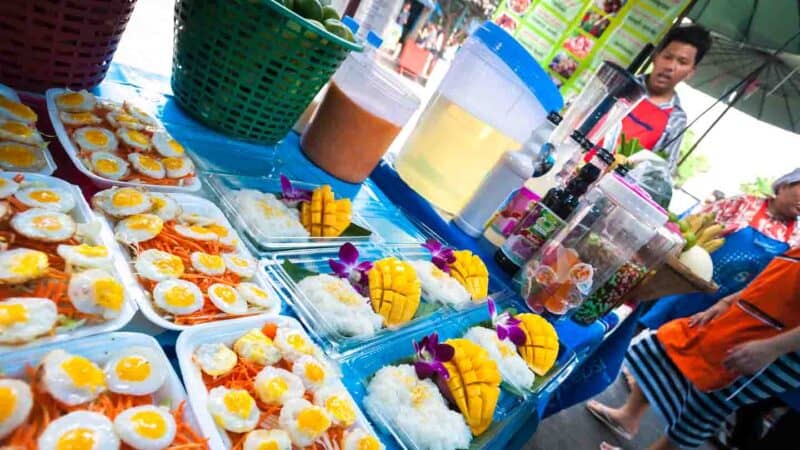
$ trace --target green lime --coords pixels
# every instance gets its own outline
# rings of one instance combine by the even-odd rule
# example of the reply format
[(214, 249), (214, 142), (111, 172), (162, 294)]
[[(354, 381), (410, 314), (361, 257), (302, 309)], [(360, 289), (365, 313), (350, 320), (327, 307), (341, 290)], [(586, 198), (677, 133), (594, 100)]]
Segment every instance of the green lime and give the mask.
[(690, 230), (690, 225), (684, 220), (679, 220), (677, 223), (681, 232), (681, 233), (685, 233)]
[(336, 19), (327, 19), (324, 21), (324, 25), (327, 30), (333, 34), (353, 43), (354, 39), (352, 32), (343, 23)]
[(323, 17), (323, 13), (322, 6), (318, 0), (294, 0), (293, 10), (305, 18), (311, 20), (321, 21)]
[(323, 6), (323, 21), (329, 19), (341, 20), (336, 9), (331, 6), (327, 5)]
[(690, 231), (683, 234), (686, 243), (684, 247), (684, 251), (694, 246), (697, 242), (697, 238), (695, 234)]
[(678, 215), (672, 212), (669, 212), (668, 215), (668, 221), (673, 223), (677, 223), (680, 219), (679, 219)]
[(289, 9), (293, 9), (294, 5), (294, 0), (278, 0), (278, 2), (284, 4), (282, 5)]
[[(320, 38), (318, 34), (310, 30), (306, 30), (305, 32), (304, 30), (304, 36), (306, 39), (313, 40)], [(325, 28), (322, 23), (316, 20), (310, 20), (309, 18), (308, 23), (321, 30), (325, 30)]]

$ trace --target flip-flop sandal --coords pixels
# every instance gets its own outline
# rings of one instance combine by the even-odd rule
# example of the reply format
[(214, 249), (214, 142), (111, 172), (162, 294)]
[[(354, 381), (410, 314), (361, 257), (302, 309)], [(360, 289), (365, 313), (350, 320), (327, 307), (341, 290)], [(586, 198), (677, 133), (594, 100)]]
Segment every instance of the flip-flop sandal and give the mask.
[(600, 409), (596, 406), (591, 405), (599, 405), (605, 407), (594, 401), (587, 402), (586, 408), (595, 418), (606, 426), (612, 432), (623, 439), (628, 441), (633, 438), (632, 434), (626, 430), (607, 415), (605, 411)]
[(599, 450), (622, 450), (622, 448), (611, 445), (604, 441), (605, 442), (602, 442), (599, 448), (601, 449)]

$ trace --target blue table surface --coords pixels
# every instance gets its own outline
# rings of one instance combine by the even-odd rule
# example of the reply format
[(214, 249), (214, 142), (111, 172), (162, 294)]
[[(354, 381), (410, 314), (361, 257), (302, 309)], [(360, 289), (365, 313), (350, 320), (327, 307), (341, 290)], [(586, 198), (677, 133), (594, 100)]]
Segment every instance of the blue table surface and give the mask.
[[(298, 136), (292, 132), (278, 145), (270, 146), (236, 140), (214, 131), (196, 121), (183, 112), (172, 98), (168, 77), (117, 64), (113, 64), (105, 81), (94, 90), (97, 95), (114, 99), (134, 98), (150, 106), (173, 135), (187, 146), (200, 159), (199, 164), (203, 170), (247, 176), (262, 176), (269, 173), (283, 173), (294, 179), (317, 184), (330, 184), (337, 193), (353, 198), (354, 204), (369, 202), (377, 216), (386, 219), (378, 231), (387, 243), (408, 242), (410, 237), (417, 241), (427, 236), (441, 237), (453, 247), (470, 249), (482, 257), (494, 278), (505, 283), (510, 283), (509, 277), (496, 266), (492, 256), (495, 249), (485, 241), (471, 238), (447, 221), (428, 203), (405, 185), (391, 166), (382, 163), (363, 184), (350, 184), (334, 178), (305, 158), (300, 149)], [(575, 370), (570, 378), (562, 382), (573, 391), (565, 395), (561, 388), (551, 395), (555, 399), (548, 409), (549, 395), (541, 398), (537, 410), (519, 430), (513, 430), (514, 439), (505, 448), (521, 448), (535, 431), (541, 417), (595, 393), (613, 380), (612, 375), (607, 375), (599, 387), (587, 389), (584, 382), (575, 382), (581, 375), (586, 377), (587, 370)], [(556, 326), (561, 342), (578, 353), (578, 364), (582, 364), (603, 347), (604, 339), (610, 335), (603, 325), (582, 326), (568, 320), (558, 322)], [(158, 336), (165, 346), (174, 345), (175, 333), (166, 333)], [(631, 318), (622, 324), (628, 328), (615, 334), (632, 334)], [(589, 373), (600, 369), (589, 367)], [(618, 355), (621, 347), (614, 349)]]

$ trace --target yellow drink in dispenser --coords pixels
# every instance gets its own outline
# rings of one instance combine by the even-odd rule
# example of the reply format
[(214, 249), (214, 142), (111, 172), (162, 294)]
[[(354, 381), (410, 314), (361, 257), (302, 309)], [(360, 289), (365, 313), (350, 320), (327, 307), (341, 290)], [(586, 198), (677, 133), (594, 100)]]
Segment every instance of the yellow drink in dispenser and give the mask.
[(396, 169), (403, 181), (432, 204), (450, 214), (456, 214), (466, 205), (484, 178), (505, 152), (519, 148), (535, 128), (545, 121), (548, 112), (560, 110), (563, 105), (562, 97), (550, 78), (527, 51), (505, 31), (492, 22), (486, 22), (462, 46), (434, 96), (396, 159)]

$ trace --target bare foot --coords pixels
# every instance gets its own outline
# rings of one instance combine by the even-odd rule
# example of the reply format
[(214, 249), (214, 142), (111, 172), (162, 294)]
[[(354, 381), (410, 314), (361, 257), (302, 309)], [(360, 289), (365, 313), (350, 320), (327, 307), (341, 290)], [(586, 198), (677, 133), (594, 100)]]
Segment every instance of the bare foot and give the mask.
[(594, 400), (590, 400), (586, 406), (590, 413), (613, 432), (624, 439), (629, 440), (638, 432), (638, 424), (634, 419), (623, 414), (622, 410), (608, 407)]
[(607, 443), (608, 442), (603, 441), (600, 445), (600, 450), (622, 450), (621, 447), (617, 447)]

